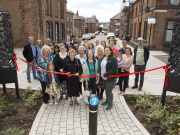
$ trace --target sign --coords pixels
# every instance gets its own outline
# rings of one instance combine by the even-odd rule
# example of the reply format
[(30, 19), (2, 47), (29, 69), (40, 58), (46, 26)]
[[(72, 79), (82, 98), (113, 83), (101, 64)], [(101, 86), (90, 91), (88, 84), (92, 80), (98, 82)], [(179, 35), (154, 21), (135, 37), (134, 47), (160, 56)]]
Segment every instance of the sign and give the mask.
[(155, 24), (156, 20), (155, 18), (148, 18), (148, 24)]
[(167, 10), (155, 10), (155, 12), (167, 12)]
[(99, 103), (99, 99), (97, 97), (93, 97), (92, 99), (91, 97), (90, 104), (95, 106), (96, 105)]

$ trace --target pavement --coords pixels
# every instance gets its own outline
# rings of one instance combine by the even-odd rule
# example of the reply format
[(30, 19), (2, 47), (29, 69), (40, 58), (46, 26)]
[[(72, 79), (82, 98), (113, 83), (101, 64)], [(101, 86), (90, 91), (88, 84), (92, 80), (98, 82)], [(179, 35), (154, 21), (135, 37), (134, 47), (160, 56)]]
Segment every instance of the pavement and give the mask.
[[(43, 103), (34, 121), (30, 131), (29, 135), (60, 135), (88, 135), (89, 108), (85, 103), (84, 100), (81, 100), (78, 98), (80, 105), (71, 107), (69, 105), (69, 101), (64, 99), (60, 103), (58, 106), (50, 106)], [(123, 96), (118, 96), (117, 94), (119, 91), (119, 87), (117, 84), (113, 90), (114, 98), (114, 107), (110, 111), (106, 111), (104, 107), (100, 105), (105, 99), (105, 93), (103, 100), (100, 101), (98, 110), (98, 135), (149, 135), (148, 131), (146, 130), (133, 114), (130, 110), (125, 101)], [(145, 77), (144, 84), (142, 91), (140, 91), (129, 88), (126, 89), (126, 94), (136, 94), (151, 93), (151, 95), (161, 95), (162, 93), (164, 83), (165, 73), (164, 69), (160, 69), (145, 73)], [(32, 79), (32, 83), (28, 83), (26, 77), (26, 64), (18, 59), (17, 63), (20, 70), (18, 72), (19, 88), (25, 88), (29, 86), (36, 90), (41, 87), (39, 81)], [(169, 55), (161, 51), (150, 51), (150, 57), (146, 69), (146, 70), (166, 65), (164, 63), (153, 56), (167, 56)], [(22, 55), (22, 49), (15, 49), (17, 56), (24, 59)], [(134, 85), (134, 75), (130, 76), (129, 85), (130, 87)], [(96, 37), (101, 41), (107, 41), (106, 36), (100, 35)], [(122, 41), (118, 39), (117, 44), (118, 48), (122, 47)], [(7, 84), (5, 87), (14, 88), (14, 84)], [(176, 95), (176, 93), (171, 92), (167, 92), (167, 95)], [(129, 72), (134, 72), (134, 67), (132, 66)], [(91, 41), (92, 43), (95, 39)]]

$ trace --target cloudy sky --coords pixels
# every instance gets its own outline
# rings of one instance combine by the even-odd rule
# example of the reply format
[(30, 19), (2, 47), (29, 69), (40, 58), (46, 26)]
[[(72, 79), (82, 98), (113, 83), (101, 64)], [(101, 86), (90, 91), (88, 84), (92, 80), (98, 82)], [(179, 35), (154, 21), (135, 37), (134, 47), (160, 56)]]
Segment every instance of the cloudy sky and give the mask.
[(91, 15), (96, 15), (97, 19), (101, 22), (109, 22), (111, 18), (117, 14), (122, 8), (122, 0), (67, 0), (67, 9), (73, 11), (75, 14), (78, 10), (80, 16), (89, 17), (93, 16)]

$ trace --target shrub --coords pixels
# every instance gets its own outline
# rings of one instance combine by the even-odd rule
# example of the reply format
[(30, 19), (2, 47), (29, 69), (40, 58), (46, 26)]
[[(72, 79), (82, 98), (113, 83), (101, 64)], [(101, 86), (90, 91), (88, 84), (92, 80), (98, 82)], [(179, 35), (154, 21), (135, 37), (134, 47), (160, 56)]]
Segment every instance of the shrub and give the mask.
[(6, 104), (8, 103), (5, 101), (4, 100), (5, 96), (2, 97), (0, 97), (0, 117), (5, 115), (4, 110), (8, 109), (7, 108)]
[(25, 134), (25, 130), (21, 130), (17, 128), (9, 128), (8, 130), (0, 132), (0, 135), (24, 135)]

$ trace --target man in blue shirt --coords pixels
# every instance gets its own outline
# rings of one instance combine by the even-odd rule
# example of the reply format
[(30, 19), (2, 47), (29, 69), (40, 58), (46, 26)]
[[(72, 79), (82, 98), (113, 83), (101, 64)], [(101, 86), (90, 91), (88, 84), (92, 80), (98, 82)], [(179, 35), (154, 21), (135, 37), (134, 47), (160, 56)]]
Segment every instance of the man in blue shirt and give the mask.
[(74, 48), (74, 42), (73, 44), (70, 40), (70, 38), (71, 37), (67, 36), (67, 41), (62, 44), (67, 45), (70, 43), (70, 46), (71, 44)]
[[(123, 46), (120, 50), (119, 48), (119, 52), (123, 53), (121, 54), (126, 54), (125, 51), (125, 50), (127, 47), (127, 41), (125, 40), (122, 41), (122, 46)], [(132, 56), (132, 51), (131, 54)]]
[[(37, 47), (35, 47), (34, 42), (34, 38), (30, 36), (29, 38), (29, 42), (28, 44), (24, 46), (23, 55), (26, 59), (26, 61), (36, 66), (37, 52)], [(31, 82), (30, 73), (31, 67), (28, 63), (27, 66), (27, 79), (30, 84)], [(36, 68), (34, 67), (32, 67), (33, 78), (36, 79), (37, 79), (36, 72)]]

